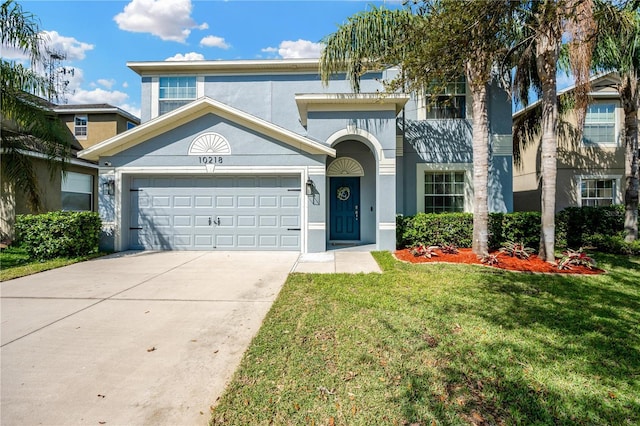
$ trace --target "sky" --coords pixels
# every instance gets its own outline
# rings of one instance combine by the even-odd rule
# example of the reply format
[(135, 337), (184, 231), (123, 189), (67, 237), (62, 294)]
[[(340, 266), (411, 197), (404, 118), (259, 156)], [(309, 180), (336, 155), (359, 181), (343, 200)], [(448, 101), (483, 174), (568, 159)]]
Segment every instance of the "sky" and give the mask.
[[(62, 81), (68, 81), (65, 95), (58, 103), (78, 104), (107, 103), (119, 107), (135, 116), (140, 117), (140, 77), (126, 66), (126, 62), (177, 60), (236, 60), (319, 57), (322, 39), (333, 32), (351, 16), (374, 6), (401, 7), (402, 0), (132, 0), (126, 1), (74, 0), (50, 0), (46, 1), (18, 0), (24, 12), (35, 15), (50, 50), (67, 56), (60, 64), (68, 73), (58, 75)], [(3, 58), (21, 60), (25, 54), (2, 47)], [(558, 88), (565, 87), (571, 83), (570, 77), (559, 74)]]
[[(68, 81), (66, 99), (67, 104), (109, 103), (140, 117), (140, 77), (126, 66), (126, 62), (177, 60), (238, 60), (319, 57), (322, 38), (330, 34), (351, 15), (375, 6), (399, 7), (402, 1), (348, 0), (261, 0), (183, 0), (75, 1), (51, 0), (47, 1), (17, 0), (25, 12), (33, 14), (37, 20), (50, 50), (64, 54), (67, 59), (59, 63), (70, 73), (60, 74), (63, 81)], [(20, 60), (22, 53), (3, 48), (1, 57)]]

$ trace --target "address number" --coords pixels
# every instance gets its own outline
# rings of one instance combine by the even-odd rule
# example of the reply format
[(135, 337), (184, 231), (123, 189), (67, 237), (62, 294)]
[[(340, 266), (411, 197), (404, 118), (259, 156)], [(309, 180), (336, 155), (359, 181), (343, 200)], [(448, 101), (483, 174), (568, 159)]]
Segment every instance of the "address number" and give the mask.
[(222, 164), (223, 162), (223, 157), (219, 156), (200, 156), (199, 159), (199, 163), (202, 164)]

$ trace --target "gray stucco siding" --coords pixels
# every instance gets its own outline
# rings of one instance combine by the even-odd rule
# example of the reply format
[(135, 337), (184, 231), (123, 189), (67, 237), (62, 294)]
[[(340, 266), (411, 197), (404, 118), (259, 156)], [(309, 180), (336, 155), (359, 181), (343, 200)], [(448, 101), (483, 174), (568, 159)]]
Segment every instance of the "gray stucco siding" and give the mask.
[(217, 133), (222, 136), (228, 141), (231, 151), (231, 155), (220, 155), (222, 162), (215, 165), (222, 166), (259, 165), (263, 166), (278, 165), (285, 166), (324, 165), (324, 155), (312, 155), (298, 148), (264, 135), (256, 131), (211, 114), (207, 114), (187, 124), (179, 126), (160, 135), (132, 147), (113, 156), (101, 158), (100, 162), (109, 161), (114, 167), (153, 166), (204, 166), (198, 156), (188, 155), (190, 145), (197, 136), (209, 132)]
[(393, 150), (395, 158), (396, 115), (394, 111), (386, 110), (384, 111), (312, 111), (308, 113), (308, 136), (317, 141), (327, 141), (333, 134), (350, 126), (354, 126), (357, 130), (363, 130), (373, 135), (380, 143), (384, 149), (388, 149)]

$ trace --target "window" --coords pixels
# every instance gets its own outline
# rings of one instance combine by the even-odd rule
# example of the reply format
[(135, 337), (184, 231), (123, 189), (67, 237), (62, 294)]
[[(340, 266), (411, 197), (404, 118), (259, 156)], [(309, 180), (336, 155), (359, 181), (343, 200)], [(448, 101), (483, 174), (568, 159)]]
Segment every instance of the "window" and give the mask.
[(585, 119), (583, 138), (584, 144), (616, 144), (615, 131), (615, 104), (593, 104), (588, 106)]
[(126, 129), (129, 130), (137, 126), (136, 125), (136, 124), (132, 122), (128, 121), (127, 121), (126, 125)]
[(185, 76), (183, 77), (160, 77), (159, 82), (159, 114), (161, 115), (180, 107), (196, 99), (196, 76), (189, 77)]
[(615, 201), (616, 187), (614, 179), (581, 179), (581, 206), (605, 206), (614, 204)]
[(91, 211), (93, 206), (93, 176), (86, 174), (71, 172), (64, 172), (62, 178), (61, 198), (62, 200), (62, 210), (71, 211)]
[(463, 212), (465, 202), (464, 198), (465, 188), (465, 172), (461, 171), (453, 171), (451, 172), (425, 172), (424, 211), (427, 213), (450, 212)]
[(74, 134), (77, 139), (86, 139), (87, 135), (87, 126), (88, 120), (87, 116), (75, 116), (74, 133)]
[(426, 119), (466, 118), (466, 84), (464, 78), (462, 78), (456, 82), (448, 83), (443, 87), (438, 87), (437, 83), (428, 88), (425, 97)]

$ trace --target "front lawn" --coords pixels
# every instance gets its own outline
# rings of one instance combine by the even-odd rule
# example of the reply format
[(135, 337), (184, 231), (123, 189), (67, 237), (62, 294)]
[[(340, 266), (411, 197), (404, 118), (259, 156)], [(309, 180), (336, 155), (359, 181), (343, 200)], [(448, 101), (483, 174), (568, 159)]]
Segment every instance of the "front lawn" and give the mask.
[(60, 267), (87, 260), (104, 255), (106, 253), (97, 253), (85, 256), (69, 258), (63, 257), (44, 261), (40, 261), (35, 259), (31, 259), (24, 249), (17, 247), (10, 247), (0, 251), (0, 281), (4, 281)]
[(434, 264), (414, 265), (396, 262), (389, 253), (374, 253), (385, 273), (352, 275), (291, 274), (225, 393), (212, 411), (212, 424), (247, 425), (405, 425), (508, 424), (625, 425), (640, 424), (640, 260), (621, 257), (598, 255), (599, 264), (609, 273), (597, 276), (535, 275), (501, 271), (479, 266)]

